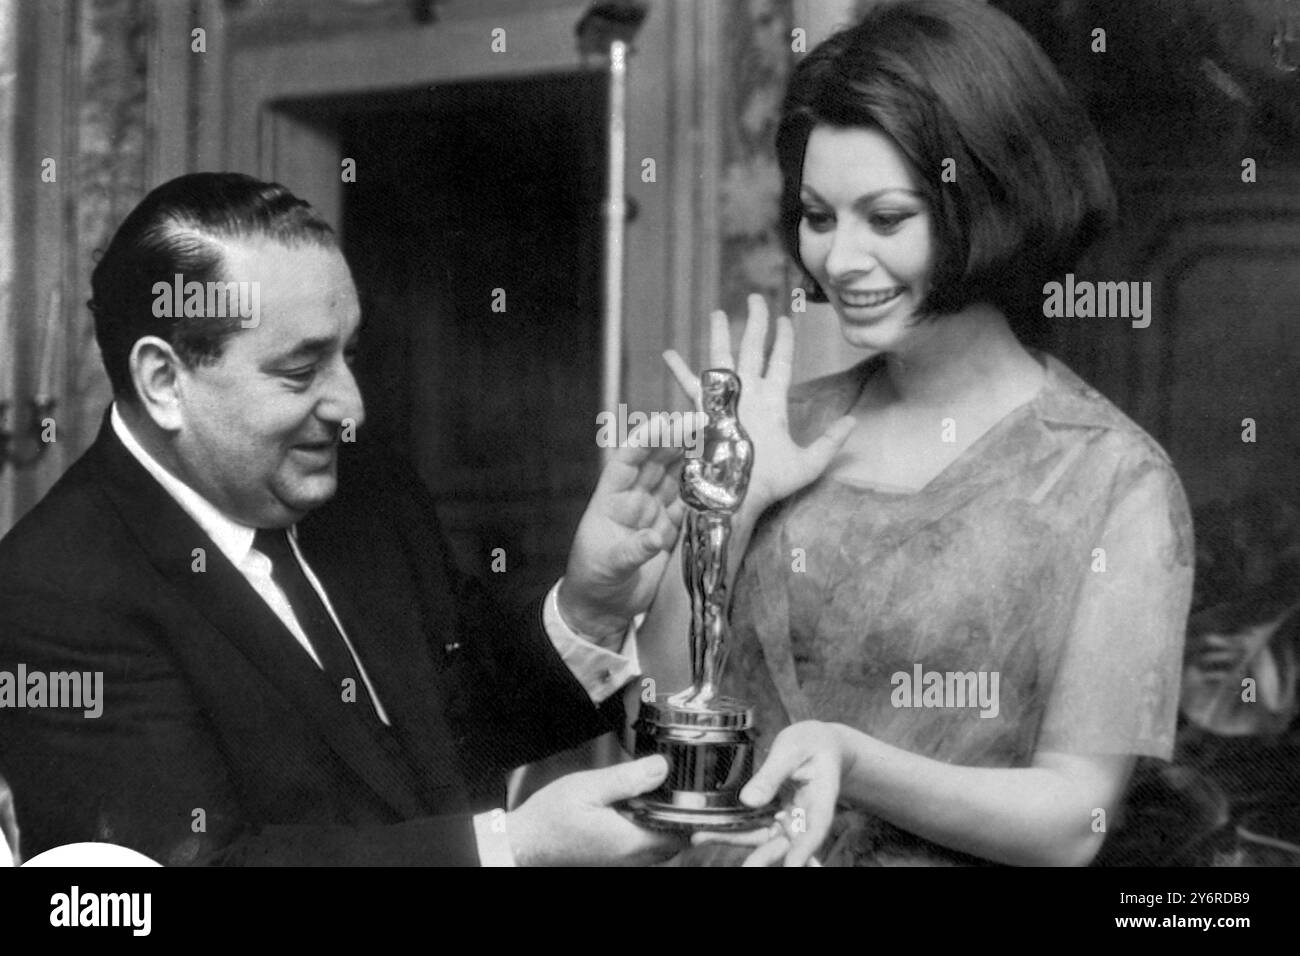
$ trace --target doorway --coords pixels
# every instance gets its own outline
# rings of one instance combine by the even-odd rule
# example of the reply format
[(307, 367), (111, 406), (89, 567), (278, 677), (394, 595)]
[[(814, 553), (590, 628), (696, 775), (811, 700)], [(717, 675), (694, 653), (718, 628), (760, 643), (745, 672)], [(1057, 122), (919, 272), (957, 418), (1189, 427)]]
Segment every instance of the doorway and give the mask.
[(461, 567), (487, 581), (506, 602), (524, 600), (556, 581), (600, 466), (595, 424), (600, 398), (602, 194), (605, 174), (604, 84), (599, 73), (574, 73), (516, 79), (468, 81), (426, 88), (278, 103), (277, 110), (334, 138), (343, 161), (337, 206), (343, 246), (361, 297), (363, 320), (356, 372), (367, 406), (366, 438), (410, 460), (436, 497), (446, 532)]

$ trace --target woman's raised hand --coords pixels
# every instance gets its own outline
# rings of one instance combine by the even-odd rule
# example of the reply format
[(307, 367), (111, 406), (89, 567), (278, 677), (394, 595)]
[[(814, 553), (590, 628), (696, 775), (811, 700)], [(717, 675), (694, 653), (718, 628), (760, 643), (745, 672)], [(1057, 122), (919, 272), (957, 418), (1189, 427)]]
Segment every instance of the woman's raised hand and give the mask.
[[(748, 298), (749, 313), (735, 365), (732, 360), (730, 328), (727, 314), (719, 309), (711, 314), (710, 368), (735, 369), (741, 381), (739, 417), (754, 446), (754, 468), (750, 480), (746, 505), (759, 512), (808, 484), (821, 475), (856, 424), (850, 415), (839, 419), (806, 448), (796, 444), (789, 434), (787, 399), (792, 369), (793, 329), (789, 317), (779, 317), (772, 351), (764, 372), (764, 349), (770, 316), (764, 297), (752, 293)], [(700, 399), (699, 379), (675, 350), (668, 350), (663, 357), (683, 390), (698, 404)]]

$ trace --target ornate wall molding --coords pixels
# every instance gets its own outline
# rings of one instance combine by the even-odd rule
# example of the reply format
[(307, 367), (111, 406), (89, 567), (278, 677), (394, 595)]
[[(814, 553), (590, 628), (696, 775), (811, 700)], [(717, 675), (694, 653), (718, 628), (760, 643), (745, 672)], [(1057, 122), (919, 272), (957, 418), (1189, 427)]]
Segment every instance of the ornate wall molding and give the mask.
[[(13, 288), (16, 256), (15, 204), (16, 168), (12, 163), (0, 163), (0, 403), (12, 403), (16, 397), (16, 335), (13, 326)], [(0, 0), (0, 140), (9, 154), (15, 142), (15, 116), (17, 105), (18, 61), (18, 0)], [(11, 525), (14, 507), (13, 474), (10, 468), (0, 468), (0, 534)], [(0, 429), (8, 428), (12, 419), (7, 415), (0, 415)]]
[(3, 134), (13, 145), (8, 194), (13, 197), (10, 232), (25, 239), (0, 247), (0, 276), (8, 274), (7, 295), (0, 317), (13, 343), (9, 358), (16, 403), (22, 409), (44, 380), (43, 365), (50, 369), (48, 386), (56, 401), (54, 438), (37, 464), (25, 471), (0, 473), (0, 531), (4, 530), (43, 495), (69, 464), (92, 443), (110, 397), (87, 307), (90, 271), (117, 224), (149, 188), (149, 161), (156, 132), (149, 123), (147, 78), (150, 70), (150, 38), (156, 35), (156, 0), (65, 0), (36, 4), (9, 2), (17, 33)]

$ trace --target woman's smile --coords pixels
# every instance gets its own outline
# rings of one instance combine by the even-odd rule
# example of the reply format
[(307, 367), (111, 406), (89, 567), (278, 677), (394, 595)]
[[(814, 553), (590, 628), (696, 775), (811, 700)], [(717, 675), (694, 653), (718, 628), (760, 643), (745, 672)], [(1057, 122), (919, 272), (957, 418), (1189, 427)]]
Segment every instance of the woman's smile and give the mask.
[(877, 290), (835, 290), (834, 296), (840, 314), (846, 322), (870, 322), (885, 315), (907, 290), (902, 286), (893, 286)]

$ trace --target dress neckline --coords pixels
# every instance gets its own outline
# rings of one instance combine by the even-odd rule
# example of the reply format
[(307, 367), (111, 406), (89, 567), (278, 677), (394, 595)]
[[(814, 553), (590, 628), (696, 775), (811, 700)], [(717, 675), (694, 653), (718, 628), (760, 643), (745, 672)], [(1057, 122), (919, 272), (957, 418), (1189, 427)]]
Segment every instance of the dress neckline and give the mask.
[[(857, 482), (834, 476), (827, 476), (829, 481), (853, 492), (896, 500), (914, 499), (947, 484), (954, 474), (984, 452), (986, 446), (996, 441), (1006, 432), (1019, 425), (1021, 418), (1034, 411), (1049, 391), (1059, 385), (1058, 376), (1051, 356), (1037, 349), (1025, 349), (1044, 368), (1044, 377), (1040, 386), (1029, 399), (1011, 409), (920, 487), (913, 489), (888, 484)], [(884, 368), (884, 356), (874, 356), (853, 369), (856, 374), (856, 385), (842, 414), (848, 414), (860, 398), (869, 381)]]

